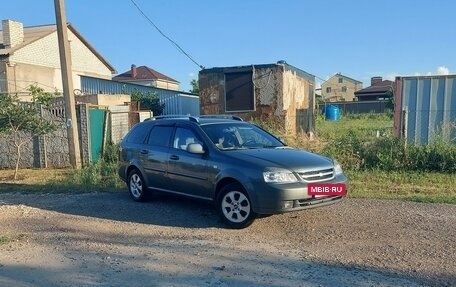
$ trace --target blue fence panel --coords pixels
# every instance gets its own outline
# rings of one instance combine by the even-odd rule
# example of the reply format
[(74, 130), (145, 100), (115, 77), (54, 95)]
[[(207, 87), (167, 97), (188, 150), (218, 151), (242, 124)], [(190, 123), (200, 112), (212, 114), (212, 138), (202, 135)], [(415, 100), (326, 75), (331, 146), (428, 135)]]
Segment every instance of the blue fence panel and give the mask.
[(402, 105), (401, 109), (406, 111), (407, 116), (406, 125), (406, 137), (408, 142), (419, 144), (427, 144), (433, 142), (437, 137), (448, 142), (456, 142), (456, 76), (420, 76), (416, 77), (402, 77)]

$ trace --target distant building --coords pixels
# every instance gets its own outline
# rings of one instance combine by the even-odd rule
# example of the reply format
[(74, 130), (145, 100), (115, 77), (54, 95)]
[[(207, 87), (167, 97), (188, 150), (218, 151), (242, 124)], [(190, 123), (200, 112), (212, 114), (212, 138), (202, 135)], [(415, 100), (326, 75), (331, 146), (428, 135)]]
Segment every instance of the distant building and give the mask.
[(157, 71), (146, 66), (141, 66), (137, 67), (133, 63), (130, 70), (114, 77), (113, 76), (113, 80), (116, 81), (130, 83), (139, 85), (148, 86), (170, 90), (179, 90), (179, 82)]
[(358, 101), (384, 101), (390, 98), (394, 95), (394, 82), (389, 80), (383, 80), (382, 77), (371, 77), (371, 86), (368, 87), (355, 92), (355, 95)]
[(325, 102), (352, 101), (356, 100), (355, 99), (355, 92), (361, 90), (363, 86), (362, 82), (356, 80), (338, 73), (333, 76), (326, 81), (321, 85), (321, 99)]
[[(36, 84), (47, 92), (52, 92), (63, 89), (57, 31), (57, 25), (48, 25), (28, 27), (23, 27), (22, 23), (10, 20), (2, 20), (2, 30), (0, 30), (0, 93), (16, 93), (25, 96), (29, 94), (26, 88), (32, 84)], [(81, 89), (80, 76), (82, 75), (106, 79), (110, 79), (116, 72), (113, 66), (86, 41), (76, 30), (73, 26), (67, 24), (68, 39), (70, 43), (73, 85), (75, 89)]]

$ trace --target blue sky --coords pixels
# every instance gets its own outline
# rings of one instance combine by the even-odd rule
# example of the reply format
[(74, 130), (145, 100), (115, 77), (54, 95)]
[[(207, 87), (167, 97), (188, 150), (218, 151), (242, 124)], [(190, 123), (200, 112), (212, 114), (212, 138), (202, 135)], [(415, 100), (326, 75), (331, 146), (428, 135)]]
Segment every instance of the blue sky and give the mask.
[[(354, 0), (339, 1), (333, 0), (232, 0), (228, 1), (206, 0), (133, 0), (162, 32), (173, 40), (200, 65), (207, 68), (216, 67), (274, 63), (281, 60), (316, 76), (317, 82), (321, 82), (338, 72), (363, 82), (364, 87), (370, 86), (370, 77), (379, 76), (390, 79), (396, 76), (403, 76), (456, 73), (456, 0), (386, 0), (382, 1)], [(145, 65), (179, 81), (181, 90), (189, 91), (190, 81), (197, 78), (200, 68), (177, 49), (150, 24), (140, 13), (130, 0), (65, 0), (67, 19), (115, 68), (119, 74), (130, 69), (131, 64)], [(9, 19), (21, 22), (27, 27), (55, 23), (54, 0), (14, 0), (3, 3), (0, 12), (0, 19)]]

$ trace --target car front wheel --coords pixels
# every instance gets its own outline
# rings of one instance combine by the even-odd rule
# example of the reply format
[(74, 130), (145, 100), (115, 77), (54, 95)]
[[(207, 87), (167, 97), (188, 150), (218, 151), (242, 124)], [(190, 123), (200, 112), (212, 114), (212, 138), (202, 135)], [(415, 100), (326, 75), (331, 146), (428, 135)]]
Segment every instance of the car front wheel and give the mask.
[(256, 215), (253, 211), (249, 197), (240, 184), (235, 183), (231, 183), (222, 188), (219, 195), (218, 200), (217, 208), (219, 214), (222, 219), (228, 226), (232, 228), (239, 229), (247, 227), (252, 224), (256, 217)]
[(133, 200), (138, 201), (146, 201), (148, 193), (143, 177), (139, 171), (135, 169), (131, 171), (130, 172), (128, 176), (128, 188), (131, 196)]

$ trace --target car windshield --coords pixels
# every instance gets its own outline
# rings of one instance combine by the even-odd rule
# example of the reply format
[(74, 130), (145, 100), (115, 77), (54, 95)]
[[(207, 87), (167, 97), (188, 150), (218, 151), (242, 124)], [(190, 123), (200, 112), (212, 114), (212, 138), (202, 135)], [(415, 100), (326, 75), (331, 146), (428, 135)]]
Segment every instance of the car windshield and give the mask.
[(221, 124), (209, 124), (201, 126), (204, 131), (218, 149), (222, 150), (245, 149), (266, 148), (284, 147), (283, 143), (273, 136), (260, 128), (254, 125), (243, 123), (225, 123)]

